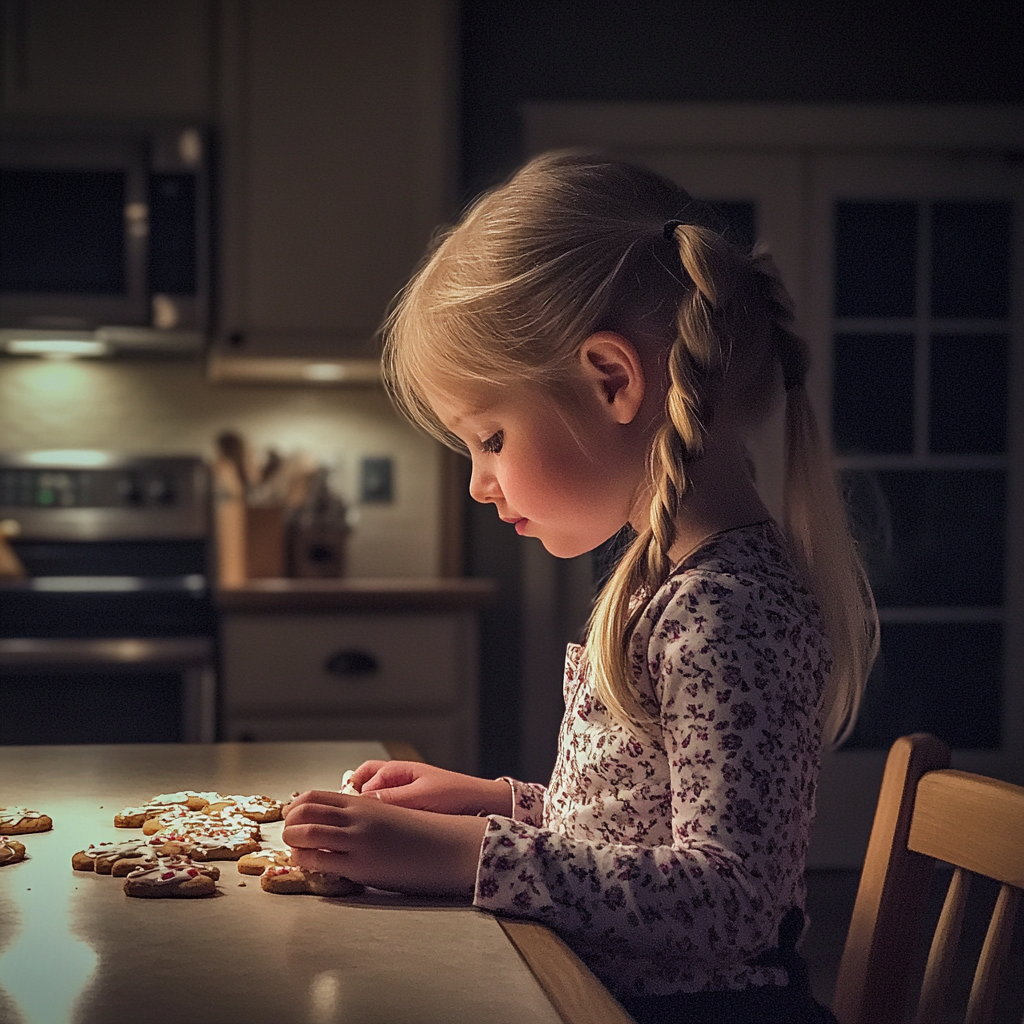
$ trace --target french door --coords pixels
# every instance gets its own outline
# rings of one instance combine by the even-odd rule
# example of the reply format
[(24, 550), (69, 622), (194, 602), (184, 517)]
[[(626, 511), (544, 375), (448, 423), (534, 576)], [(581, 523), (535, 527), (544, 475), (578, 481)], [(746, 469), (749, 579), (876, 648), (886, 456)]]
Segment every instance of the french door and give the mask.
[[(822, 429), (831, 440), (855, 535), (866, 560), (879, 608), (883, 646), (853, 736), (824, 762), (810, 863), (816, 867), (854, 867), (862, 861), (887, 748), (896, 736), (922, 730), (939, 734), (954, 750), (954, 766), (1024, 783), (1024, 233), (1024, 172), (1019, 161), (957, 150), (953, 125), (949, 145), (939, 145), (942, 125), (912, 151), (892, 130), (879, 146), (842, 146), (840, 110), (827, 131), (781, 133), (782, 145), (757, 139), (744, 146), (742, 126), (717, 145), (703, 120), (700, 132), (687, 131), (686, 108), (648, 120), (652, 128), (647, 138), (616, 111), (605, 122), (593, 106), (584, 118), (560, 118), (546, 111), (527, 124), (532, 152), (560, 145), (597, 145), (668, 175), (769, 247), (795, 300), (799, 327), (813, 349), (809, 389)], [(782, 423), (777, 415), (751, 443), (762, 493), (772, 513), (781, 514)]]

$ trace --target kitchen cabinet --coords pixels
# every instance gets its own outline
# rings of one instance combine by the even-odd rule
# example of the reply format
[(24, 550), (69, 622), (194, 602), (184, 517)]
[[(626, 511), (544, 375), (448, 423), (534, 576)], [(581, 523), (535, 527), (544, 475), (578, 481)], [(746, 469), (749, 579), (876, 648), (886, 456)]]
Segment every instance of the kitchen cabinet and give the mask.
[(65, 117), (210, 118), (213, 80), (213, 0), (163, 0), (159, 3), (140, 3), (132, 0), (7, 0), (2, 6), (3, 70), (2, 107), (4, 114)]
[(477, 691), (478, 687), (476, 607), (492, 595), (489, 580), (452, 580), (430, 581), (259, 581), (220, 591), (221, 625), (222, 735), (225, 740), (383, 740), (412, 742), (429, 762), (455, 770), (474, 772), (477, 759)]
[(418, 261), (434, 228), (450, 212), (454, 164), (453, 87), (455, 12), (452, 0), (376, 0), (372, 3), (325, 0), (253, 0), (248, 4), (225, 2), (221, 29), (223, 129), (222, 317), (210, 369), (216, 377), (227, 377), (239, 361), (291, 357), (377, 362), (375, 334), (390, 301)]

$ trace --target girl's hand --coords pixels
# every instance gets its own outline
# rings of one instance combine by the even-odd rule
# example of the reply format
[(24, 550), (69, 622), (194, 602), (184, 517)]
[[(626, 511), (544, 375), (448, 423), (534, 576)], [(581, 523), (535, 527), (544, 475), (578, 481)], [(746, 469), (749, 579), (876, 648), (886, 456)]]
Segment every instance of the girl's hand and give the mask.
[(443, 815), (389, 805), (379, 801), (327, 791), (309, 791), (293, 800), (284, 823), (283, 840), (292, 848), (291, 857), (295, 864), (311, 870), (337, 873), (366, 885), (409, 893), (471, 895), (474, 889), (480, 849), (486, 825), (485, 818)]
[(449, 771), (419, 762), (374, 760), (365, 762), (355, 771), (349, 782), (364, 796), (374, 796), (381, 802), (404, 807), (456, 815), (500, 814), (512, 815), (512, 792), (508, 783), (500, 780), (487, 780)]

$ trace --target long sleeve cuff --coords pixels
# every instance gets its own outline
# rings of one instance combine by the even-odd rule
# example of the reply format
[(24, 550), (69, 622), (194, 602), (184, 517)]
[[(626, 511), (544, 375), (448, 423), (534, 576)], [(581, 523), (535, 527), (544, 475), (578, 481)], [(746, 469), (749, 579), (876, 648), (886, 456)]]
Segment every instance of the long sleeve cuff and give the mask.
[(512, 820), (539, 827), (543, 827), (543, 808), (546, 789), (543, 785), (535, 783), (525, 783), (503, 775), (500, 780), (508, 783), (512, 791)]

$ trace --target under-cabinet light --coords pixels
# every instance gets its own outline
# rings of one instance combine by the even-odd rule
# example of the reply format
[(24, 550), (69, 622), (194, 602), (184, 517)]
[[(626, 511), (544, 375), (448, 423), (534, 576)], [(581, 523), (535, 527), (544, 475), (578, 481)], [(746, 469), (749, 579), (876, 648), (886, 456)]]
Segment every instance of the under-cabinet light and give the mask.
[(57, 338), (51, 339), (23, 338), (9, 340), (5, 347), (8, 354), (21, 356), (32, 355), (52, 359), (95, 358), (111, 355), (111, 349), (109, 345), (101, 341), (81, 339), (65, 339)]

